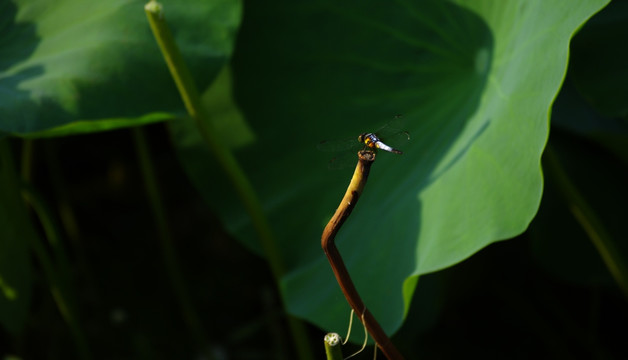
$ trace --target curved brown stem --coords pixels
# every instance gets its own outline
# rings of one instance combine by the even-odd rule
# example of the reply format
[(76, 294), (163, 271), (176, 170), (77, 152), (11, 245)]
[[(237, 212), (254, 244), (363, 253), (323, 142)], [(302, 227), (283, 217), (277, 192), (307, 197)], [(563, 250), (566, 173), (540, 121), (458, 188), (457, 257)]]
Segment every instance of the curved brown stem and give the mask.
[(375, 160), (375, 152), (364, 150), (358, 153), (359, 160), (350, 183), (344, 196), (334, 215), (328, 223), (323, 232), (321, 241), (322, 247), (327, 256), (336, 278), (349, 304), (362, 320), (368, 332), (373, 338), (384, 355), (390, 360), (399, 360), (404, 359), (385, 333), (379, 324), (364, 304), (355, 287), (334, 242), (337, 233), (354, 208), (365, 186), (372, 164)]

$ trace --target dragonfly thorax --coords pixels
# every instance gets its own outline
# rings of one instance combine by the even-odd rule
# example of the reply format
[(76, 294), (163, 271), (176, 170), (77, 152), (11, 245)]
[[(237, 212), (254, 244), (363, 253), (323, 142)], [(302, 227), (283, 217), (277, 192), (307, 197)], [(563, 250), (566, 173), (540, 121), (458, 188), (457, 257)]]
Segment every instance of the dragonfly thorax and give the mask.
[(358, 142), (363, 143), (367, 146), (371, 148), (378, 148), (377, 144), (381, 142), (379, 138), (373, 133), (363, 133), (358, 136)]

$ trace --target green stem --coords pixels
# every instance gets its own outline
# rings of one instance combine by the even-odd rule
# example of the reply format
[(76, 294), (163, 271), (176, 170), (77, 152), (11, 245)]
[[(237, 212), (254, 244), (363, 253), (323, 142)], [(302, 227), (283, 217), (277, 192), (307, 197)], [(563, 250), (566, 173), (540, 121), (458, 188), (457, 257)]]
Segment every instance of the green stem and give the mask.
[(343, 360), (343, 355), (341, 349), (342, 342), (340, 336), (336, 333), (328, 333), (324, 338), (324, 344), (326, 355), (326, 360)]
[(597, 250), (611, 275), (623, 293), (628, 299), (628, 276), (626, 270), (626, 266), (618, 251), (615, 249), (612, 238), (594, 211), (569, 178), (552, 148), (548, 146), (545, 152), (545, 168), (557, 185), (567, 204), (570, 211), (582, 227)]
[[(219, 134), (209, 129), (209, 117), (201, 102), (199, 94), (189, 71), (173, 38), (165, 19), (162, 6), (157, 1), (151, 1), (145, 5), (145, 10), (151, 28), (178, 89), (188, 113), (195, 122), (198, 129), (205, 142), (229, 178), (246, 210), (259, 237), (266, 257), (276, 280), (280, 279), (285, 271), (278, 246), (272, 233), (270, 225), (264, 214), (263, 208), (251, 183), (227, 146), (223, 143)], [(289, 316), (288, 322), (292, 332), (293, 338), (301, 359), (312, 359), (312, 354), (303, 323)]]
[(265, 253), (275, 277), (279, 278), (284, 272), (280, 255), (272, 234), (270, 226), (266, 219), (260, 202), (250, 182), (232, 154), (217, 133), (208, 129), (209, 117), (201, 102), (200, 97), (193, 80), (168, 27), (163, 14), (161, 4), (151, 0), (145, 7), (148, 18), (155, 37), (158, 43), (190, 117), (194, 120), (202, 137), (229, 177), (246, 209), (261, 240)]
[(204, 351), (207, 358), (212, 359), (214, 358), (210, 351), (210, 346), (207, 342), (207, 336), (200, 321), (200, 317), (194, 307), (177, 258), (168, 222), (166, 218), (166, 213), (159, 190), (152, 160), (151, 160), (148, 147), (143, 130), (137, 127), (133, 129), (134, 141), (142, 175), (151, 206), (152, 211), (158, 231), (162, 254), (173, 290), (181, 308), (186, 322), (196, 342)]

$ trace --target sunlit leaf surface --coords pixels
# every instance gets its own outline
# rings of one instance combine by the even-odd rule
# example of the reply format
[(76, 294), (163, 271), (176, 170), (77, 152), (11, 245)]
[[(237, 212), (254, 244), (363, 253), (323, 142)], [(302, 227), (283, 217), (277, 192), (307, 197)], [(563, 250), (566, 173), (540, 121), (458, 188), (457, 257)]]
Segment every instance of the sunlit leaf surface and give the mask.
[[(2, 43), (0, 53), (0, 132), (26, 136), (54, 136), (99, 131), (170, 119), (175, 114), (182, 114), (182, 103), (149, 27), (143, 8), (145, 2), (135, 0), (91, 1), (62, 0), (53, 2), (42, 0), (20, 0), (2, 3)], [(234, 0), (177, 2), (179, 1), (162, 1), (168, 22), (200, 89), (205, 89), (224, 64), (232, 50), (235, 32), (240, 20), (240, 3)]]

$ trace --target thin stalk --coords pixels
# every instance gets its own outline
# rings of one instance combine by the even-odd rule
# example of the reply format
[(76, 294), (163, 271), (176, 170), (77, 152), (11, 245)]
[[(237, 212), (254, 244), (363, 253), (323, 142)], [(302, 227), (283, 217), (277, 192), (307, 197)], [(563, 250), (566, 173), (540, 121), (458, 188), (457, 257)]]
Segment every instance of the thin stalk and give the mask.
[(70, 203), (68, 194), (67, 185), (64, 180), (64, 176), (60, 166), (58, 152), (56, 142), (47, 139), (43, 144), (42, 152), (47, 166), (48, 178), (52, 186), (54, 198), (56, 199), (56, 208), (64, 232), (67, 238), (74, 247), (80, 253), (78, 259), (82, 264), (83, 271), (88, 268), (85, 263), (86, 256), (83, 244), (81, 242), (81, 238), (80, 231), (73, 208)]
[(22, 142), (21, 167), (21, 178), (27, 182), (31, 182), (32, 173), (33, 155), (34, 150), (33, 140), (29, 139), (24, 139)]
[(52, 295), (63, 318), (68, 325), (73, 336), (80, 359), (88, 359), (92, 358), (84, 332), (79, 324), (78, 313), (72, 284), (71, 274), (67, 257), (60, 240), (61, 238), (58, 226), (49, 208), (33, 188), (23, 182), (21, 190), (23, 198), (29, 203), (40, 221), (46, 237), (54, 253), (55, 262), (50, 256), (38, 237), (34, 237), (31, 246), (41, 266), (48, 281)]
[(184, 316), (184, 319), (190, 331), (196, 342), (203, 351), (208, 359), (214, 359), (207, 341), (208, 338), (201, 323), (199, 315), (195, 308), (189, 295), (189, 291), (184, 279), (176, 253), (170, 229), (154, 169), (153, 162), (150, 156), (150, 151), (143, 130), (136, 126), (132, 131), (139, 164), (157, 230), (157, 235), (160, 241), (160, 246), (162, 255), (171, 284)]
[(375, 159), (375, 154), (371, 151), (365, 150), (358, 153), (359, 160), (350, 183), (342, 200), (334, 215), (328, 223), (323, 232), (321, 240), (322, 248), (327, 256), (335, 276), (350, 306), (360, 318), (368, 331), (386, 357), (390, 360), (397, 360), (404, 359), (373, 316), (363, 302), (353, 282), (338, 250), (335, 245), (335, 236), (356, 205), (367, 181), (371, 166)]
[(566, 202), (569, 209), (572, 214), (581, 226), (599, 253), (606, 267), (626, 298), (628, 298), (628, 274), (626, 266), (620, 252), (615, 249), (612, 238), (594, 211), (570, 179), (562, 167), (558, 158), (552, 148), (548, 146), (545, 152), (544, 158), (545, 162), (545, 168), (552, 177)]
[(83, 281), (90, 284), (94, 284), (93, 291), (98, 291), (97, 282), (95, 281), (83, 240), (80, 233), (80, 229), (71, 203), (67, 185), (64, 179), (62, 167), (59, 161), (59, 154), (56, 141), (49, 139), (37, 143), (43, 146), (42, 150), (35, 155), (42, 156), (46, 166), (47, 176), (46, 178), (52, 189), (52, 196), (55, 200), (54, 205), (50, 207), (55, 214), (55, 218), (59, 228), (59, 233), (64, 234), (63, 240), (71, 246), (74, 255), (74, 261), (72, 265), (72, 274), (80, 273)]
[[(252, 185), (232, 153), (224, 143), (218, 133), (209, 130), (208, 113), (202, 105), (199, 94), (192, 77), (173, 38), (165, 19), (162, 6), (157, 1), (150, 1), (145, 6), (145, 11), (151, 28), (180, 94), (189, 115), (195, 122), (199, 132), (232, 183), (245, 209), (251, 218), (252, 223), (260, 239), (262, 247), (277, 282), (285, 271), (278, 246), (272, 233), (270, 225), (264, 214), (263, 208)], [(304, 360), (313, 358), (304, 325), (294, 317), (288, 317), (288, 321), (299, 357)]]

